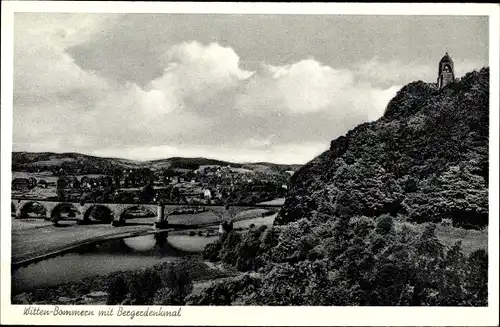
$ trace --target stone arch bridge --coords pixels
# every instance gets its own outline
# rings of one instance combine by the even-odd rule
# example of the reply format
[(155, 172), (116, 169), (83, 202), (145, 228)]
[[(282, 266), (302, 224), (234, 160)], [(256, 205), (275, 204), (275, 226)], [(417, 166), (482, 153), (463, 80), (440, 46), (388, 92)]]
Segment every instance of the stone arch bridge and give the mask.
[(155, 226), (161, 228), (166, 228), (168, 225), (168, 216), (183, 210), (191, 210), (195, 212), (209, 211), (216, 215), (221, 222), (228, 221), (232, 221), (237, 214), (248, 210), (262, 208), (277, 214), (282, 205), (243, 205), (235, 204), (223, 206), (224, 205), (198, 204), (162, 204), (120, 203), (86, 203), (43, 200), (38, 199), (16, 198), (12, 198), (11, 209), (17, 219), (21, 219), (27, 217), (29, 206), (35, 203), (41, 205), (45, 210), (45, 219), (49, 219), (55, 223), (62, 219), (61, 214), (64, 209), (69, 207), (76, 214), (70, 219), (77, 220), (80, 224), (91, 223), (90, 214), (91, 210), (98, 207), (108, 211), (113, 226), (121, 226), (125, 224), (125, 219), (124, 214), (128, 209), (140, 207), (153, 212), (156, 216)]

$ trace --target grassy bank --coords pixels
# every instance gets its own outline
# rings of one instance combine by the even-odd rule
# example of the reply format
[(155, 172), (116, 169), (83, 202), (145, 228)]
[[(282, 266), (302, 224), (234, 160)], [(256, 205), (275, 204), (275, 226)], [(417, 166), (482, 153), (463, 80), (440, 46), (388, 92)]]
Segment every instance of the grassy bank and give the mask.
[[(486, 228), (479, 230), (467, 229), (440, 224), (437, 224), (435, 232), (436, 236), (443, 245), (449, 246), (453, 246), (457, 241), (461, 242), (461, 248), (463, 253), (467, 255), (479, 249), (488, 249), (488, 229)], [(415, 224), (407, 222), (401, 222), (395, 221), (395, 229), (400, 230), (404, 225), (418, 233), (422, 233), (428, 224)]]

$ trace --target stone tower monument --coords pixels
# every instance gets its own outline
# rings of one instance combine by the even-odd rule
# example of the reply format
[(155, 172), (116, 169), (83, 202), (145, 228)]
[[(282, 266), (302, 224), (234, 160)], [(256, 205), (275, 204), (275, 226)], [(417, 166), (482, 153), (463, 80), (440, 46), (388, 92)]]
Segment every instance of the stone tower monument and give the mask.
[(443, 56), (439, 63), (437, 83), (438, 89), (442, 89), (445, 86), (455, 81), (454, 66), (453, 60), (451, 58), (448, 54), (447, 51), (445, 55), (446, 56)]

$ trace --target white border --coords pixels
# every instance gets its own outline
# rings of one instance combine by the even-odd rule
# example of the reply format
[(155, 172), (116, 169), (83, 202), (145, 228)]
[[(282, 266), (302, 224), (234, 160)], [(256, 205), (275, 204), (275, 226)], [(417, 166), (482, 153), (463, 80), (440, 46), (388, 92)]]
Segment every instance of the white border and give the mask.
[[(499, 17), (500, 7), (492, 4), (412, 4), (390, 3), (379, 4), (313, 3), (151, 3), (129, 2), (61, 2), (2, 1), (2, 43), (1, 58), (2, 62), (1, 123), (1, 247), (1, 308), (0, 315), (2, 324), (90, 324), (125, 325), (129, 324), (146, 325), (293, 325), (310, 326), (317, 325), (370, 326), (374, 325), (419, 326), (489, 326), (498, 325), (498, 288), (499, 209), (498, 205), (499, 177), (498, 171), (499, 163), (499, 112)], [(100, 317), (78, 318), (49, 316), (29, 317), (23, 315), (24, 306), (10, 305), (10, 244), (11, 240), (10, 197), (12, 133), (13, 55), (13, 12), (46, 12), (141, 13), (230, 13), (251, 14), (262, 13), (285, 14), (340, 14), (385, 15), (480, 15), (489, 16), (489, 54), (491, 82), (490, 103), (490, 193), (489, 260), (489, 308), (445, 308), (361, 307), (183, 307), (180, 318), (137, 317), (132, 320), (128, 317)], [(94, 310), (104, 306), (86, 306)], [(64, 306), (65, 309), (83, 307), (79, 306)]]

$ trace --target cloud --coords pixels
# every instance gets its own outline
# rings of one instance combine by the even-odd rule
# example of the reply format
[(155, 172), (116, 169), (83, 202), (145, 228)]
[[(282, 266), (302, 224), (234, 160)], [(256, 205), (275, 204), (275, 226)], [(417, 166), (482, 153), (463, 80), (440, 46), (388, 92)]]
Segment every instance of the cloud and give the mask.
[(148, 88), (164, 93), (177, 102), (202, 113), (210, 109), (205, 106), (209, 101), (223, 92), (237, 87), (239, 82), (249, 77), (254, 73), (240, 69), (239, 64), (239, 58), (233, 49), (221, 46), (216, 43), (212, 43), (205, 46), (195, 41), (175, 45), (160, 59), (165, 66), (163, 75), (149, 83)]
[[(144, 67), (162, 72), (145, 83), (121, 79), (92, 70), (80, 60), (71, 55), (70, 48), (83, 47), (93, 40), (106, 37), (119, 21), (119, 16), (16, 14), (15, 36), (14, 117), (14, 150), (31, 151), (68, 151), (140, 159), (149, 159), (176, 156), (201, 156), (240, 161), (271, 161), (285, 163), (304, 163), (328, 148), (330, 140), (343, 134), (360, 123), (377, 119), (382, 115), (388, 102), (403, 85), (414, 80), (434, 81), (435, 68), (421, 64), (392, 61), (386, 62), (376, 58), (349, 68), (332, 67), (311, 57), (282, 65), (263, 63), (253, 71), (241, 68), (241, 58), (232, 47), (214, 43), (202, 43), (194, 40), (177, 43), (155, 45), (155, 49), (162, 48), (153, 61), (149, 52)], [(115, 60), (120, 63), (128, 61), (125, 55)], [(137, 48), (137, 57), (144, 50)], [(467, 68), (477, 65), (469, 62)], [(95, 53), (99, 59), (103, 53)], [(86, 52), (89, 57), (94, 52)]]
[(336, 69), (321, 64), (313, 59), (306, 59), (290, 65), (282, 66), (265, 65), (245, 86), (241, 93), (237, 96), (236, 106), (245, 113), (266, 116), (273, 113), (279, 116), (284, 115), (308, 115), (320, 112), (326, 112), (338, 119), (344, 119), (353, 115), (368, 119), (376, 119), (382, 114), (389, 99), (393, 97), (400, 86), (393, 86), (386, 88), (375, 87), (365, 80), (363, 75), (359, 76), (360, 72), (343, 69)]
[(14, 86), (15, 92), (19, 99), (47, 97), (58, 95), (73, 94), (77, 92), (97, 93), (105, 90), (108, 86), (106, 81), (92, 72), (86, 71), (79, 67), (65, 49), (79, 42), (84, 42), (112, 17), (104, 16), (99, 17), (92, 16), (65, 14), (58, 14), (54, 17), (49, 15), (31, 14), (24, 13), (15, 15), (14, 67)]

